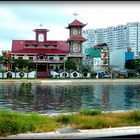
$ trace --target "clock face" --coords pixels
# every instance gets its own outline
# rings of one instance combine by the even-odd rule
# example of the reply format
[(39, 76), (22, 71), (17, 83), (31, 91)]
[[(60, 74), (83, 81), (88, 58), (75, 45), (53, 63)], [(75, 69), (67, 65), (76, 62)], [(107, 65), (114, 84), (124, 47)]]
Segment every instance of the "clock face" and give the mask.
[(78, 35), (79, 33), (78, 29), (73, 29), (73, 35)]
[(44, 36), (41, 32), (41, 34), (39, 34), (39, 42), (44, 42)]
[(79, 52), (80, 50), (80, 44), (76, 43), (74, 43), (73, 48), (74, 53), (75, 52)]

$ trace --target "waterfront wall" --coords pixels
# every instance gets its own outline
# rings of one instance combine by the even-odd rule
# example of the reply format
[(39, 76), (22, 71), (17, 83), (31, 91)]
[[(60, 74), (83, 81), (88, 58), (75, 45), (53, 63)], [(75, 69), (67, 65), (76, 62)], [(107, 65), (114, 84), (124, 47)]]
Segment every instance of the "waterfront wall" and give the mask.
[[(36, 76), (36, 71), (31, 71), (33, 72), (29, 72), (27, 77), (27, 74), (28, 73), (23, 73), (23, 77), (21, 78), (26, 78), (28, 77), (29, 78), (35, 78)], [(20, 77), (20, 73), (22, 72), (15, 72), (17, 73), (13, 72), (10, 71), (12, 79), (13, 78), (20, 78), (22, 77)], [(3, 78), (9, 78), (7, 76), (9, 71), (3, 73), (1, 72), (0, 71), (0, 76), (1, 80)]]
[(30, 82), (33, 83), (48, 84), (76, 84), (76, 83), (80, 84), (84, 83), (82, 84), (88, 83), (86, 84), (93, 83), (111, 83), (109, 84), (116, 83), (123, 83), (121, 84), (126, 83), (140, 83), (140, 79), (0, 79), (0, 82), (3, 83), (11, 83), (9, 82), (16, 83)]

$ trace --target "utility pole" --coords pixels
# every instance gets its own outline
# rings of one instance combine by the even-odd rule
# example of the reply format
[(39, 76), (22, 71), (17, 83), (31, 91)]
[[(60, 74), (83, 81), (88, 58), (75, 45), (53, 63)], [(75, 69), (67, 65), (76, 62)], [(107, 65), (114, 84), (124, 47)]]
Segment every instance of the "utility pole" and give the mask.
[(65, 55), (64, 60), (64, 79), (65, 77), (65, 62), (67, 58)]

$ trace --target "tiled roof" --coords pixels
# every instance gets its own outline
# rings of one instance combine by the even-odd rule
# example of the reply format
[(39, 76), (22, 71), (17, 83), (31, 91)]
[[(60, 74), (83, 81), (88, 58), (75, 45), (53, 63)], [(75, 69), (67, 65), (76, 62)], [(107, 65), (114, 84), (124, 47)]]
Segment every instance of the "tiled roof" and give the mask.
[(77, 20), (74, 20), (73, 22), (68, 25), (71, 26), (84, 26), (86, 25), (81, 22)]
[(84, 27), (86, 24), (84, 24), (81, 22), (77, 20), (75, 20), (71, 23), (67, 25), (69, 26), (65, 28), (68, 29), (72, 26)]
[(35, 54), (40, 53), (53, 54), (66, 54), (70, 52), (62, 50), (54, 49), (21, 49), (23, 50), (19, 50), (12, 53), (28, 53)]
[(40, 47), (36, 48), (25, 47), (25, 44), (31, 43), (32, 44), (40, 44), (34, 40), (13, 40), (12, 43), (12, 49), (11, 53), (42, 53), (40, 52), (49, 53), (57, 53), (59, 54), (64, 53), (68, 53), (69, 51), (68, 45), (66, 41), (47, 41), (41, 44), (45, 45), (48, 45), (53, 46), (55, 43), (57, 46), (58, 47), (44, 48)]
[(84, 37), (80, 36), (73, 36), (69, 38), (68, 41), (75, 41), (73, 40), (80, 41), (86, 41), (86, 39)]
[(55, 45), (56, 44), (57, 46), (58, 42), (59, 41), (49, 41), (39, 42), (35, 40), (25, 40), (24, 43), (27, 44), (43, 44), (50, 45), (48, 44)]
[(98, 49), (102, 49), (107, 47), (108, 45), (105, 43), (98, 43), (97, 45), (93, 46), (93, 48)]

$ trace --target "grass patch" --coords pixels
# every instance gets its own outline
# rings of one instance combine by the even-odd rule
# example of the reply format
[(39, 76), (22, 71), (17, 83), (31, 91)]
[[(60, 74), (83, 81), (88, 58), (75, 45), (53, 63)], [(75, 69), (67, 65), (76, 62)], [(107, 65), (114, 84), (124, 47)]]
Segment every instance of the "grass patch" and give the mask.
[(135, 111), (130, 111), (127, 113), (128, 114), (124, 116), (124, 120), (125, 119), (128, 121), (135, 123), (140, 123), (140, 110), (133, 110)]
[(64, 125), (70, 124), (73, 120), (73, 115), (58, 115), (60, 116), (56, 117), (56, 121), (63, 124)]
[(85, 114), (85, 110), (81, 113), (80, 113), (65, 115), (62, 114), (57, 116), (51, 116), (41, 115), (34, 112), (28, 114), (12, 112), (4, 110), (0, 110), (0, 136), (4, 136), (14, 134), (32, 132), (44, 132), (53, 131), (68, 125), (74, 128), (83, 129), (97, 129), (114, 127), (131, 126), (140, 126), (140, 110), (132, 111), (117, 113), (110, 113), (112, 112), (104, 113), (97, 113), (94, 109), (94, 111), (88, 110)]
[(83, 108), (79, 110), (79, 113), (85, 115), (98, 115), (102, 113), (102, 111), (98, 109), (93, 109)]
[(14, 134), (20, 133), (33, 132), (44, 132), (53, 131), (59, 128), (59, 124), (51, 117), (45, 116), (40, 115), (34, 112), (29, 114), (18, 113), (14, 112), (10, 112), (3, 110), (1, 111), (0, 112), (0, 136), (2, 136)]

